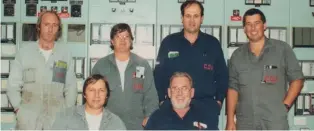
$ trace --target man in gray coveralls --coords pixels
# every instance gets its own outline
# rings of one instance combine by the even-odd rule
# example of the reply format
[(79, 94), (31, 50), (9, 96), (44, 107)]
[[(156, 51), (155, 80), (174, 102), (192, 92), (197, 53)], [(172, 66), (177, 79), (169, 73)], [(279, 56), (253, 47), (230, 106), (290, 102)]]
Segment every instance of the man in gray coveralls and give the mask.
[[(250, 42), (238, 48), (232, 55), (229, 66), (229, 83), (230, 83), (227, 96), (227, 121), (226, 130), (245, 130), (249, 129), (254, 130), (285, 130), (289, 128), (287, 117), (287, 113), (301, 90), (303, 86), (303, 74), (293, 51), (288, 44), (282, 41), (267, 38), (263, 35), (266, 28), (266, 19), (263, 13), (257, 9), (250, 9), (244, 14), (243, 21), (244, 30)], [(287, 92), (287, 84), (289, 81), (289, 89)], [(235, 114), (237, 119), (235, 123), (234, 119)]]
[(38, 41), (36, 44), (28, 44), (23, 46), (16, 55), (9, 75), (7, 93), (9, 100), (13, 107), (17, 118), (16, 130), (43, 130), (50, 129), (56, 115), (56, 113), (65, 108), (74, 106), (77, 98), (77, 88), (76, 79), (74, 71), (74, 67), (72, 61), (72, 56), (69, 51), (62, 47), (61, 43), (56, 42), (61, 35), (61, 19), (54, 11), (46, 11), (39, 16), (36, 27), (37, 27)]
[(149, 117), (158, 107), (158, 98), (153, 77), (153, 73), (151, 68), (148, 62), (143, 58), (131, 52), (133, 39), (133, 37), (130, 26), (125, 23), (120, 23), (113, 26), (110, 33), (111, 43), (111, 48), (115, 52), (111, 54), (98, 60), (92, 70), (92, 74), (100, 74), (106, 77), (109, 83), (111, 95), (108, 100), (107, 107), (112, 112), (120, 117), (124, 122), (126, 126), (127, 130), (141, 130), (145, 126), (147, 121)]

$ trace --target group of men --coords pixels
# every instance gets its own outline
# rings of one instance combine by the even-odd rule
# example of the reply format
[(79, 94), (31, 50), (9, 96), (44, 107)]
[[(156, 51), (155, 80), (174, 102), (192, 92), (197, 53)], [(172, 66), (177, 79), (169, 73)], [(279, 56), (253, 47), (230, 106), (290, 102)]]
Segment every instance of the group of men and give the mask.
[[(193, 0), (188, 0), (181, 5), (181, 17), (184, 28), (181, 32), (171, 34), (162, 40), (154, 72), (146, 60), (131, 52), (132, 48), (133, 36), (131, 29), (128, 24), (122, 23), (113, 26), (110, 33), (112, 54), (100, 59), (93, 68), (91, 76), (86, 79), (83, 86), (84, 105), (75, 105), (77, 94), (76, 79), (73, 68), (72, 57), (68, 51), (63, 49), (56, 41), (61, 35), (61, 20), (55, 12), (47, 11), (41, 14), (37, 21), (38, 44), (34, 45), (26, 45), (20, 49), (15, 58), (9, 77), (7, 93), (9, 100), (13, 107), (17, 120), (16, 129), (31, 130), (39, 129), (80, 130), (105, 130), (109, 129), (132, 130), (146, 129), (151, 130), (192, 130), (197, 129), (218, 130), (220, 110), (225, 97), (227, 96), (227, 130), (244, 129), (258, 130), (263, 129), (288, 129), (287, 114), (295, 99), (303, 86), (303, 75), (295, 55), (287, 43), (265, 37), (264, 32), (267, 27), (265, 15), (259, 9), (250, 9), (243, 15), (243, 27), (249, 41), (248, 43), (240, 47), (233, 53), (227, 68), (220, 42), (214, 37), (199, 30), (204, 18), (204, 8), (200, 2)], [(237, 122), (233, 121), (236, 116)]]

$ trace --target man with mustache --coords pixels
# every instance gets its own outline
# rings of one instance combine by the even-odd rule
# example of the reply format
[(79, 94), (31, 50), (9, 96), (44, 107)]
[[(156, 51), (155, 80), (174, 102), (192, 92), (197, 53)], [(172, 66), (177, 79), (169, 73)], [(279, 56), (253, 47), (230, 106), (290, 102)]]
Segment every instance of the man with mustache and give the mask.
[(218, 130), (217, 123), (218, 125), (218, 120), (214, 120), (217, 116), (214, 114), (205, 113), (213, 110), (210, 108), (200, 108), (193, 103), (191, 103), (192, 99), (194, 96), (195, 89), (192, 87), (193, 83), (191, 76), (189, 74), (182, 72), (176, 72), (170, 79), (170, 85), (168, 89), (168, 95), (171, 101), (170, 105), (166, 104), (161, 106), (160, 109), (153, 113), (148, 122), (145, 128), (147, 130), (197, 130), (201, 129), (208, 130)]

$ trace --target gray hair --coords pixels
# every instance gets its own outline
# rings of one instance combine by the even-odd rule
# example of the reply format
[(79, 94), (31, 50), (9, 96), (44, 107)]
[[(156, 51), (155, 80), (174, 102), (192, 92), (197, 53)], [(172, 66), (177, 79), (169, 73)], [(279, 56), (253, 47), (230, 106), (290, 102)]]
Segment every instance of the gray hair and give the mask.
[(170, 80), (170, 84), (174, 78), (179, 77), (184, 77), (188, 79), (190, 83), (191, 88), (193, 86), (193, 82), (192, 78), (188, 73), (184, 72), (176, 72), (171, 76)]

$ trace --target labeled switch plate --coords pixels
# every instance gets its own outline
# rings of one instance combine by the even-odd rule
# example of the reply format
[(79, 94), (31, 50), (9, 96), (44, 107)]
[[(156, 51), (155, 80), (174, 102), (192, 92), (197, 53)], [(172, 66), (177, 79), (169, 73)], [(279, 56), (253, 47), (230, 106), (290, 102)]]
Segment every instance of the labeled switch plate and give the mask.
[(41, 6), (40, 8), (40, 12), (44, 12), (47, 11), (47, 6)]
[(12, 4), (5, 4), (4, 7), (4, 16), (14, 16), (15, 10), (14, 12), (15, 8), (14, 10), (14, 5)]
[(56, 6), (51, 6), (51, 11), (58, 12), (58, 7)]
[(26, 7), (26, 16), (36, 16), (37, 10), (37, 5), (35, 4), (28, 4)]
[(81, 5), (71, 5), (71, 17), (81, 17)]

